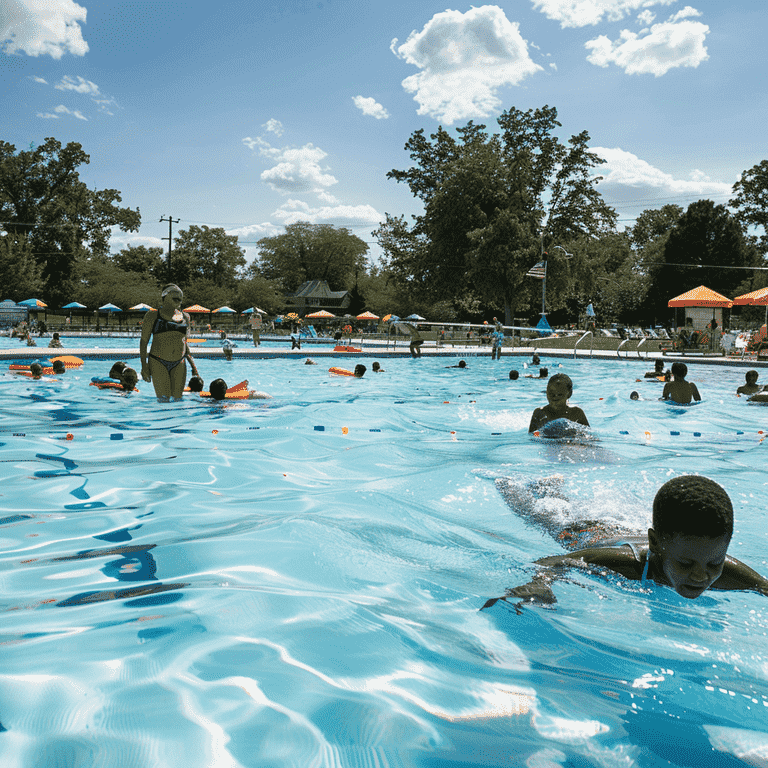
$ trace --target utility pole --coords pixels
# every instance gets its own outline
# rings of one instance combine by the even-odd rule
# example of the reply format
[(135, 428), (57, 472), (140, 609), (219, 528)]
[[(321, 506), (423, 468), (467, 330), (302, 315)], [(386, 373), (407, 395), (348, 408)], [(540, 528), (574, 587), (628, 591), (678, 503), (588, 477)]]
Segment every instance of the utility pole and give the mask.
[(159, 221), (161, 222), (168, 221), (169, 225), (169, 237), (160, 239), (167, 239), (169, 244), (168, 247), (167, 268), (168, 272), (168, 282), (172, 281), (171, 261), (172, 241), (172, 227), (173, 223), (179, 223), (179, 219), (174, 220), (172, 216), (170, 216), (166, 219), (163, 215)]

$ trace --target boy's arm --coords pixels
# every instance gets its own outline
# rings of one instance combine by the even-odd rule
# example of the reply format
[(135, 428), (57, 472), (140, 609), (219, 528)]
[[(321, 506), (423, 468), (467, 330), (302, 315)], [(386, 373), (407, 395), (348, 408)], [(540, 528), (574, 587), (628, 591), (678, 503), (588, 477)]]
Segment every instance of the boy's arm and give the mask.
[(768, 596), (768, 580), (742, 562), (728, 555), (722, 574), (712, 586), (713, 589), (730, 590), (750, 590)]
[(694, 400), (699, 401), (701, 400), (701, 397), (695, 384), (691, 382), (691, 392)]
[(546, 422), (546, 415), (543, 408), (536, 408), (533, 413), (531, 419), (528, 432), (531, 433), (535, 431)]
[(574, 418), (572, 420), (582, 425), (586, 426), (590, 426), (587, 418), (583, 410), (578, 407), (573, 407), (573, 414)]

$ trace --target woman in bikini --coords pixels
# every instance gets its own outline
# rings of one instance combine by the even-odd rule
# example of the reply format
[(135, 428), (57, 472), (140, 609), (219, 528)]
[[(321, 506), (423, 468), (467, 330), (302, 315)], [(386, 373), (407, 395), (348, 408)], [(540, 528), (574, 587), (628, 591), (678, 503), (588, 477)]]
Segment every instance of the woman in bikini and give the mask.
[[(186, 369), (185, 358), (189, 360), (194, 376), (198, 373), (186, 342), (190, 324), (189, 316), (180, 310), (180, 305), (183, 299), (183, 293), (178, 286), (171, 284), (162, 289), (160, 310), (148, 310), (144, 319), (140, 344), (141, 368), (142, 378), (153, 383), (156, 395), (160, 400), (181, 399), (186, 380)], [(152, 342), (149, 354), (146, 350), (151, 336)]]

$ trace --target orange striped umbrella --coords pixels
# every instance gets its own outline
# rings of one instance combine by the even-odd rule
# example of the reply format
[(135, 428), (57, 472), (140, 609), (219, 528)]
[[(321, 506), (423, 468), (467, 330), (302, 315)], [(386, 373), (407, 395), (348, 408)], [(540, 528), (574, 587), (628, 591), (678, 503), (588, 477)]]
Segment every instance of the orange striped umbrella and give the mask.
[(194, 313), (208, 313), (212, 311), (198, 304), (196, 304), (191, 306), (184, 309), (183, 312)]
[(734, 305), (743, 305), (768, 304), (768, 286), (755, 291), (735, 297), (733, 301)]
[(733, 306), (733, 301), (705, 286), (701, 285), (668, 301), (668, 307), (720, 307), (729, 308)]

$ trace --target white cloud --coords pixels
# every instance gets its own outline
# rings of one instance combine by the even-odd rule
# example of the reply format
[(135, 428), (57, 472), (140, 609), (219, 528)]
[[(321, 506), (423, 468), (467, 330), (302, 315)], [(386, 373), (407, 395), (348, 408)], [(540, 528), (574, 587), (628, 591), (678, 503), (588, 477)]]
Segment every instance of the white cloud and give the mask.
[[(52, 110), (59, 115), (65, 114), (67, 115), (71, 115), (79, 119), (86, 121), (89, 120), (81, 112), (76, 110), (74, 112), (63, 105), (59, 105)], [(53, 116), (51, 115), (45, 115), (48, 116)]]
[[(727, 198), (731, 195), (733, 182), (728, 183), (713, 181), (704, 173), (697, 169), (690, 172), (690, 179), (678, 179), (646, 162), (635, 155), (619, 148), (592, 147), (591, 150), (606, 161), (597, 171), (604, 178), (600, 183), (600, 188), (604, 195), (608, 192), (619, 196), (645, 200), (675, 197), (694, 198), (710, 196)], [(622, 187), (627, 194), (621, 194)], [(650, 204), (642, 207), (652, 207)]]
[(312, 207), (302, 200), (289, 200), (274, 212), (273, 216), (287, 226), (298, 221), (307, 221), (311, 223), (331, 223), (337, 226), (347, 226), (351, 227), (364, 226), (377, 226), (385, 217), (369, 205), (343, 205)]
[(48, 84), (46, 80), (44, 78), (37, 76), (32, 76), (31, 79), (36, 82), (39, 83), (44, 84)]
[(285, 194), (317, 191), (337, 183), (337, 178), (326, 172), (329, 168), (320, 166), (321, 161), (328, 155), (323, 150), (310, 143), (298, 148), (293, 147), (277, 148), (273, 147), (261, 137), (256, 138), (246, 137), (242, 142), (251, 149), (258, 150), (260, 155), (276, 162), (274, 166), (261, 174), (260, 178), (277, 191)]
[(385, 119), (389, 117), (388, 111), (372, 97), (364, 97), (359, 95), (352, 98), (356, 107), (361, 110), (364, 115), (371, 116), (377, 119)]
[(279, 138), (284, 132), (284, 128), (281, 122), (275, 119), (271, 119), (261, 126), (266, 130), (275, 133)]
[(629, 74), (652, 74), (658, 78), (675, 67), (696, 67), (708, 58), (705, 42), (709, 27), (699, 22), (686, 20), (685, 17), (699, 14), (695, 9), (687, 7), (666, 21), (655, 25), (639, 34), (624, 30), (620, 33), (620, 39), (614, 43), (604, 35), (584, 44), (591, 52), (586, 59), (597, 66), (606, 67), (612, 62)]
[(263, 222), (265, 223), (248, 225), (233, 229), (226, 230), (226, 234), (240, 238), (253, 240), (268, 236), (279, 234), (283, 231), (282, 227), (272, 224), (269, 222)]
[(637, 23), (643, 26), (648, 26), (656, 19), (656, 14), (648, 10), (645, 10), (638, 14)]
[(87, 94), (95, 97), (100, 95), (99, 88), (96, 84), (83, 78), (78, 76), (76, 80), (69, 76), (64, 76), (59, 84), (54, 87), (59, 90), (72, 90), (81, 94)]
[(401, 46), (395, 38), (390, 47), (394, 54), (423, 71), (404, 79), (402, 85), (406, 91), (415, 94), (414, 98), (419, 104), (418, 114), (426, 114), (450, 124), (463, 119), (488, 116), (500, 109), (501, 101), (496, 94), (500, 87), (519, 84), (525, 77), (543, 69), (529, 58), (526, 40), (521, 37), (518, 24), (509, 21), (498, 6), (483, 6), (464, 13), (450, 10), (434, 15), (421, 32), (413, 31)]
[(80, 23), (86, 21), (87, 10), (72, 0), (2, 0), (0, 7), (0, 43), (7, 54), (23, 52), (30, 56), (49, 55), (55, 59), (59, 59), (66, 53), (82, 56), (90, 49), (83, 38)]
[(677, 0), (533, 0), (533, 8), (542, 12), (550, 19), (561, 22), (561, 27), (580, 27), (598, 24), (604, 20), (613, 22), (618, 21), (640, 8), (647, 8), (656, 5), (672, 5)]
[(59, 115), (51, 113), (37, 113), (37, 117), (39, 117), (45, 119), (59, 119)]

